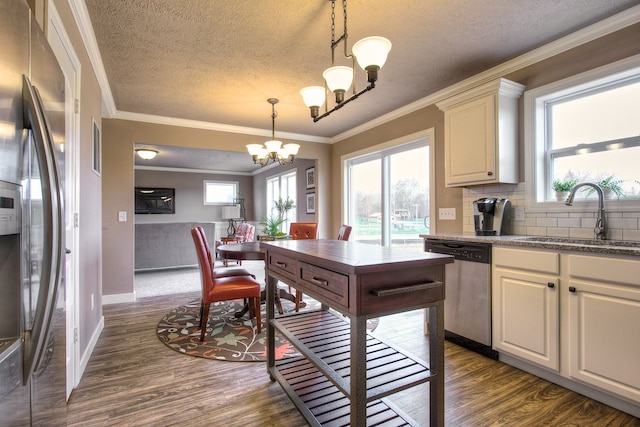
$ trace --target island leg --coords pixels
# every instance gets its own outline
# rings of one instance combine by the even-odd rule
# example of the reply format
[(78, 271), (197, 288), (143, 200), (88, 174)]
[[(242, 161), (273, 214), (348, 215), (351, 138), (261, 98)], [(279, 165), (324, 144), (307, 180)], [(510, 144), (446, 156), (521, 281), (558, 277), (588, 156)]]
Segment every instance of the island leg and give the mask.
[(275, 329), (271, 322), (275, 316), (275, 295), (277, 284), (277, 280), (266, 272), (266, 311), (267, 317), (266, 321), (267, 325), (267, 369), (270, 375), (271, 380), (275, 382), (275, 379), (271, 373), (271, 371), (275, 366)]
[(444, 301), (439, 301), (429, 308), (429, 331), (429, 361), (432, 377), (430, 384), (430, 425), (433, 427), (440, 427), (444, 426), (444, 389), (445, 385), (444, 378)]
[(366, 342), (367, 336), (366, 323), (367, 319), (363, 316), (355, 316), (350, 318), (350, 369), (351, 373), (350, 382), (350, 395), (351, 403), (350, 426), (366, 426), (367, 390), (367, 368), (366, 364), (367, 356)]

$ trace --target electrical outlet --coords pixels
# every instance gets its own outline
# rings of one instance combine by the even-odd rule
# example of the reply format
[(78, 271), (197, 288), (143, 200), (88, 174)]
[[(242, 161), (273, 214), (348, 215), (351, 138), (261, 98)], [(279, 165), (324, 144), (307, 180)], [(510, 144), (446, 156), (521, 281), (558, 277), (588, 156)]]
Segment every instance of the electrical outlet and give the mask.
[(121, 222), (126, 222), (127, 220), (127, 212), (125, 211), (119, 211), (118, 214), (118, 221)]
[(455, 220), (456, 218), (456, 208), (439, 208), (438, 212), (440, 221), (441, 220)]

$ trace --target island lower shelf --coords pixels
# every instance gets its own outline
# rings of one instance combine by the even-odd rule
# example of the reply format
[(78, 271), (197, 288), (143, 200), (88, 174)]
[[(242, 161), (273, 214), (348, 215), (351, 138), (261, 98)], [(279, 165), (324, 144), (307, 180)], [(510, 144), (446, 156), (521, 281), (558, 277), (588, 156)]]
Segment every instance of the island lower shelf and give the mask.
[[(273, 327), (293, 344), (303, 356), (280, 360), (269, 370), (272, 377), (278, 381), (292, 400), (312, 425), (349, 425), (351, 360), (350, 323), (327, 309), (290, 315), (271, 320)], [(376, 424), (381, 420), (387, 420), (394, 425), (415, 425), (417, 424), (384, 397), (429, 381), (435, 377), (427, 364), (381, 341), (371, 334), (366, 335), (367, 363), (366, 378), (367, 424)]]

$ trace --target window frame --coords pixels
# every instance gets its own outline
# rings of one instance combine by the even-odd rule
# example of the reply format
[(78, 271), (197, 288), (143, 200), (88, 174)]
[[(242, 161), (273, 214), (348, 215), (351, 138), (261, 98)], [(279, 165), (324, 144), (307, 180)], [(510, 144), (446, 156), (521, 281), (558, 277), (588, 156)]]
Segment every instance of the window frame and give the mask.
[(291, 190), (287, 184), (287, 197), (291, 198), (294, 202), (294, 207), (288, 211), (285, 220), (281, 226), (281, 231), (286, 231), (282, 228), (286, 226), (288, 232), (288, 227), (291, 222), (296, 222), (297, 218), (299, 201), (297, 196), (298, 192), (298, 181), (297, 168), (292, 168), (277, 174), (266, 177), (266, 183), (267, 191), (265, 191), (265, 204), (267, 211), (266, 216), (278, 215), (274, 205), (275, 199), (269, 201), (270, 195), (269, 187), (272, 186), (272, 182), (277, 180), (279, 197), (282, 197), (282, 182), (283, 178), (289, 179), (291, 177), (295, 178), (295, 187)]
[[(351, 164), (363, 163), (371, 160), (380, 159), (382, 163), (383, 173), (381, 185), (381, 190), (389, 187), (385, 182), (389, 178), (384, 176), (388, 173), (388, 159), (385, 167), (385, 157), (401, 152), (423, 146), (427, 146), (429, 153), (429, 200), (430, 234), (436, 233), (435, 208), (435, 155), (434, 151), (435, 139), (435, 128), (429, 128), (424, 130), (341, 156), (341, 186), (342, 190), (341, 211), (342, 223), (349, 223), (354, 208), (351, 204), (351, 183), (350, 168)], [(383, 192), (381, 206), (383, 215), (390, 216), (388, 195)], [(388, 239), (390, 233), (383, 222), (382, 227), (382, 245), (387, 247), (392, 244)]]
[[(525, 178), (526, 185), (525, 192), (527, 210), (534, 212), (563, 212), (576, 211), (575, 207), (566, 206), (562, 201), (551, 200), (546, 197), (548, 181), (551, 177), (551, 164), (552, 158), (547, 147), (548, 118), (547, 113), (547, 101), (585, 92), (608, 84), (610, 88), (612, 82), (640, 77), (640, 55), (636, 55), (629, 58), (599, 67), (540, 87), (525, 91), (524, 96)], [(615, 200), (607, 200), (607, 209), (618, 211), (636, 211), (640, 209), (640, 198), (635, 198)], [(593, 199), (580, 200), (573, 203), (590, 210), (597, 208), (597, 200)], [(565, 149), (558, 149), (553, 152), (558, 152)]]
[[(203, 180), (203, 205), (226, 205), (235, 204), (234, 202), (239, 192), (239, 181), (230, 181), (208, 180)], [(211, 200), (207, 200), (207, 191), (209, 185), (219, 185), (225, 187), (233, 187), (233, 195), (231, 200), (226, 200), (218, 199), (210, 201)]]

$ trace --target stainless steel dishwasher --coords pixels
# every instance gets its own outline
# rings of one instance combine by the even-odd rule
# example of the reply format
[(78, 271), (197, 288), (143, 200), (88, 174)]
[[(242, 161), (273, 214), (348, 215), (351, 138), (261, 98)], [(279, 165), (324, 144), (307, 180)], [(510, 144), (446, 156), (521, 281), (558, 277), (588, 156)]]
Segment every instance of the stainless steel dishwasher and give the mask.
[(444, 254), (453, 255), (455, 262), (446, 266), (444, 313), (445, 339), (497, 360), (498, 353), (491, 348), (492, 343), (491, 322), (491, 244), (450, 240), (431, 239), (427, 238), (424, 243), (424, 251)]

